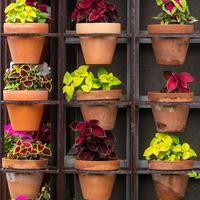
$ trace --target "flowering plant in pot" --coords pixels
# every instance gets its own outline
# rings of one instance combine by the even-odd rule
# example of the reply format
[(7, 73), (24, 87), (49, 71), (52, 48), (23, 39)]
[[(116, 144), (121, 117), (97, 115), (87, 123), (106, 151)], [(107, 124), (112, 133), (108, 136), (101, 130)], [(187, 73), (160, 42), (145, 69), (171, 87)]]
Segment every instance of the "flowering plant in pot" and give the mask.
[[(39, 65), (15, 65), (11, 63), (10, 67), (6, 72), (4, 76), (5, 87), (3, 93), (4, 100), (9, 101), (43, 101), (48, 99), (48, 92), (50, 92), (52, 88), (52, 80), (50, 76), (50, 69), (46, 63)], [(12, 126), (14, 130), (31, 131), (38, 131), (44, 108), (44, 105), (38, 103), (38, 104), (27, 105), (23, 104), (16, 104), (7, 104), (8, 113), (11, 121)]]
[[(41, 128), (39, 132), (36, 133), (24, 131), (13, 131), (11, 124), (7, 124), (4, 129), (5, 133), (4, 134), (4, 145), (6, 148), (5, 155), (2, 160), (2, 164), (3, 168), (14, 169), (46, 169), (48, 162), (48, 158), (51, 157), (50, 139), (50, 129), (49, 125), (45, 125)], [(27, 197), (27, 199), (35, 199), (40, 189), (43, 177), (43, 173), (38, 173), (34, 174), (30, 173), (14, 173), (6, 173), (6, 176), (11, 197), (15, 199), (17, 197), (21, 195)], [(44, 135), (45, 133), (46, 137), (41, 136), (39, 141), (37, 136), (36, 135)]]
[[(4, 25), (4, 33), (31, 33), (44, 34), (48, 33), (48, 25), (49, 24), (45, 23), (50, 16), (51, 15), (44, 11), (44, 4), (43, 7), (36, 4), (32, 5), (30, 1), (22, 0), (16, 0), (16, 2), (11, 3), (6, 7), (5, 11), (6, 17)], [(12, 59), (15, 64), (37, 64), (39, 63), (45, 39), (43, 36), (33, 36), (29, 37), (17, 36), (8, 36), (7, 38), (9, 47), (11, 54)]]
[[(115, 139), (113, 135), (110, 131), (106, 131), (101, 128), (98, 124), (98, 120), (92, 120), (88, 122), (73, 122), (70, 127), (73, 131), (77, 133), (75, 140), (75, 148), (74, 153), (76, 157), (75, 164), (75, 168), (79, 170), (101, 171), (104, 170), (108, 171), (111, 170), (116, 170), (120, 167), (120, 163), (114, 151), (114, 144)], [(84, 174), (79, 174), (79, 178), (82, 191), (83, 195), (83, 199), (92, 199), (96, 200), (101, 199), (108, 200), (110, 199), (116, 175), (114, 174), (105, 174), (101, 175), (93, 174), (86, 174), (82, 173)]]
[[(193, 162), (192, 158), (197, 156), (196, 152), (192, 149), (188, 143), (181, 143), (179, 137), (172, 135), (161, 133), (156, 133), (155, 137), (151, 140), (150, 145), (144, 152), (144, 156), (148, 161), (149, 169), (154, 170), (189, 170), (193, 168)], [(157, 196), (158, 199), (167, 200), (171, 199), (176, 200), (183, 199), (187, 187), (188, 181), (188, 175), (164, 175), (160, 174), (153, 174), (152, 176)]]
[[(121, 24), (116, 22), (119, 18), (117, 8), (116, 10), (116, 5), (112, 4), (106, 0), (77, 0), (76, 5), (72, 14), (71, 15), (71, 20), (76, 22), (76, 33), (80, 35), (80, 40), (86, 64), (111, 64), (115, 49), (116, 46), (117, 36), (121, 31)], [(89, 34), (98, 34), (94, 37), (90, 36)]]
[[(160, 26), (159, 24), (148, 25), (148, 32), (151, 34), (192, 34), (194, 29), (193, 25), (190, 25), (197, 21), (195, 17), (191, 16), (188, 5), (186, 0), (156, 0), (157, 7), (158, 5), (163, 11), (153, 18), (161, 22)], [(152, 37), (152, 43), (156, 60), (157, 63), (161, 65), (180, 65), (184, 64), (189, 44), (189, 38), (179, 37), (181, 38), (166, 38)]]
[[(164, 88), (159, 92), (148, 92), (148, 97), (149, 101), (153, 102), (152, 105), (152, 110), (155, 122), (156, 128), (158, 132), (183, 132), (185, 128), (189, 112), (189, 106), (185, 104), (185, 105), (178, 104), (178, 103), (183, 102), (189, 102), (193, 101), (193, 96), (194, 96), (193, 92), (190, 92), (188, 85), (190, 83), (194, 81), (193, 77), (188, 73), (187, 72), (175, 73), (174, 73), (167, 71), (164, 72), (164, 77), (166, 81), (166, 84)], [(166, 105), (162, 104), (162, 102), (167, 103), (167, 102), (171, 103), (175, 103), (173, 104)]]
[[(106, 69), (100, 68), (97, 73), (97, 76), (88, 70), (89, 66), (87, 65), (82, 65), (72, 73), (66, 72), (64, 76), (63, 82), (65, 85), (63, 88), (63, 93), (65, 93), (67, 101), (71, 101), (76, 90), (76, 97), (78, 101), (99, 100), (120, 100), (122, 93), (122, 91), (118, 89), (110, 89), (114, 86), (117, 86), (121, 84), (121, 81), (111, 73), (108, 73)], [(81, 111), (85, 121), (89, 121), (92, 119), (96, 119), (99, 121), (99, 125), (105, 130), (113, 130), (117, 114), (117, 105), (107, 105), (103, 106), (82, 104), (81, 107)]]

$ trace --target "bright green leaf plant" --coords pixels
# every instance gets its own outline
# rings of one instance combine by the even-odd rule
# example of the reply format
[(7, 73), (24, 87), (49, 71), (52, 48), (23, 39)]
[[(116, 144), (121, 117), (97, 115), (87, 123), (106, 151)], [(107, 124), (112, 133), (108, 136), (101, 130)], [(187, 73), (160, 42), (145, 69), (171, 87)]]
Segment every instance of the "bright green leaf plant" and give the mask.
[(66, 99), (68, 102), (72, 100), (74, 92), (77, 91), (75, 90), (80, 91), (88, 93), (92, 90), (111, 90), (112, 86), (117, 86), (121, 84), (121, 81), (111, 73), (107, 73), (109, 72), (105, 69), (103, 68), (98, 69), (97, 78), (92, 72), (88, 71), (89, 66), (87, 65), (82, 65), (72, 73), (66, 72), (63, 79), (64, 86), (63, 89), (63, 93), (66, 94)]
[(197, 156), (196, 152), (192, 149), (188, 143), (185, 143), (181, 144), (179, 137), (174, 135), (162, 133), (156, 133), (155, 137), (151, 140), (150, 145), (144, 152), (143, 156), (148, 160), (168, 161), (185, 160), (187, 160)]
[(11, 3), (7, 6), (5, 10), (6, 18), (5, 22), (8, 23), (23, 23), (21, 24), (30, 23), (45, 23), (49, 17), (50, 17), (48, 13), (40, 11), (39, 9), (33, 6), (31, 6), (27, 5), (26, 0), (16, 0), (16, 2)]
[(187, 23), (191, 24), (198, 21), (195, 17), (191, 16), (187, 2), (187, 0), (156, 0), (157, 5), (161, 7), (162, 11), (163, 12), (159, 13), (156, 17), (152, 17), (155, 19), (160, 21), (162, 25), (163, 24), (187, 24)]

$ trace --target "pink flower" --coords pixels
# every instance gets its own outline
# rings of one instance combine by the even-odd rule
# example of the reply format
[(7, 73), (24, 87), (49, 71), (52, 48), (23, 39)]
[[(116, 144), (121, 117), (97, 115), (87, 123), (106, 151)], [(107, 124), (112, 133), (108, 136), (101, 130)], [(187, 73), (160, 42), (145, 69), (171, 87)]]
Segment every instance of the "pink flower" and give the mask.
[(24, 196), (21, 195), (17, 197), (16, 196), (15, 200), (29, 200)]
[(11, 125), (12, 124), (8, 124), (4, 126), (4, 132), (5, 132), (12, 137), (22, 137), (20, 138), (25, 139), (30, 141), (34, 140), (32, 138), (32, 132), (24, 131), (14, 131)]

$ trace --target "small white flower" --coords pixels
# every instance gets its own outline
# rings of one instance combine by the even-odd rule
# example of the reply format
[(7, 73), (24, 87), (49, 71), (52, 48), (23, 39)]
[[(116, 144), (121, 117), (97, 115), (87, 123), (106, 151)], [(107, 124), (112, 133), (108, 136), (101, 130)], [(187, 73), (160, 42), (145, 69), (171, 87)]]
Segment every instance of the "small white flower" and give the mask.
[(37, 74), (40, 76), (46, 76), (50, 74), (51, 73), (51, 69), (45, 61), (43, 64), (39, 65), (38, 66), (39, 73)]
[(10, 63), (10, 67), (11, 69), (14, 64), (14, 62), (12, 60)]

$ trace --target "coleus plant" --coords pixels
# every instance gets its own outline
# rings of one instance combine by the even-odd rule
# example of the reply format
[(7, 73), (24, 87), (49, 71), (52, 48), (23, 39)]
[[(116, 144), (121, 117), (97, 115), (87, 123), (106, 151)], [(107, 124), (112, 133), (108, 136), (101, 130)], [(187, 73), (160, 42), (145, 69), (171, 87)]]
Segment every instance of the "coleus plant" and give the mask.
[(34, 142), (32, 143), (39, 141), (43, 143), (41, 144), (45, 144), (50, 145), (51, 139), (51, 137), (50, 124), (43, 124), (39, 130), (35, 132), (23, 131), (17, 131), (13, 130), (13, 129), (10, 123), (4, 126), (4, 152), (6, 156), (8, 152), (12, 150), (15, 145), (16, 142), (21, 139), (21, 140), (29, 142)]
[(156, 0), (157, 5), (161, 7), (162, 8), (162, 12), (155, 17), (152, 17), (155, 19), (161, 21), (161, 24), (180, 24), (193, 23), (198, 21), (195, 17), (191, 16), (187, 2), (187, 0)]
[(47, 12), (43, 11), (41, 11), (41, 8), (39, 9), (35, 6), (30, 5), (30, 1), (29, 0), (29, 4), (25, 1), (27, 0), (16, 0), (16, 2), (11, 3), (6, 7), (5, 11), (6, 15), (6, 19), (5, 22), (8, 23), (45, 23), (50, 16)]
[(63, 79), (63, 83), (66, 85), (63, 88), (63, 93), (67, 95), (66, 96), (67, 101), (68, 101), (72, 100), (75, 90), (82, 91), (87, 93), (91, 91), (92, 90), (101, 90), (99, 89), (107, 90), (111, 90), (112, 86), (117, 86), (121, 84), (121, 81), (111, 73), (109, 73), (103, 68), (98, 69), (97, 77), (91, 72), (88, 71), (89, 66), (87, 65), (82, 65), (72, 73), (66, 72)]
[(29, 6), (33, 6), (40, 10), (42, 12), (48, 13), (51, 14), (51, 8), (45, 4), (40, 3), (34, 0), (26, 0), (26, 4)]
[(47, 63), (44, 63), (40, 65), (20, 65), (12, 64), (11, 62), (11, 65), (9, 69), (8, 68), (4, 76), (5, 86), (4, 90), (33, 90), (46, 89), (50, 92), (52, 89), (52, 80), (50, 76), (50, 67), (48, 67)]
[(189, 73), (185, 72), (177, 73), (173, 73), (169, 71), (165, 71), (164, 73), (164, 77), (166, 81), (166, 86), (160, 91), (164, 93), (167, 92), (171, 93), (173, 92), (182, 93), (189, 92), (189, 89), (188, 84), (193, 82), (194, 80), (194, 79)]
[(74, 21), (76, 21), (78, 23), (101, 22), (116, 22), (119, 17), (118, 12), (116, 8), (116, 5), (112, 4), (106, 0), (77, 0), (75, 8), (71, 16), (71, 20)]
[(42, 158), (47, 158), (51, 156), (52, 154), (51, 150), (50, 145), (44, 144), (43, 145), (41, 141), (31, 142), (25, 141), (21, 139), (19, 139), (14, 145), (12, 149), (8, 152), (6, 157), (9, 159), (27, 160), (38, 160)]
[(114, 160), (118, 159), (114, 151), (114, 147), (113, 143), (115, 140), (115, 138), (111, 132), (103, 130), (99, 125), (98, 127), (98, 121), (96, 120), (92, 120), (88, 122), (73, 122), (70, 126), (72, 130), (78, 134), (75, 139), (75, 150), (74, 154), (75, 154), (78, 160), (95, 161), (99, 161), (104, 160), (102, 161), (110, 160)]
[(185, 143), (181, 144), (179, 137), (174, 135), (163, 133), (156, 133), (155, 137), (151, 140), (150, 145), (144, 152), (143, 156), (148, 160), (152, 159), (153, 160), (176, 161), (174, 160), (187, 160), (197, 156), (196, 152), (192, 149), (188, 143)]

